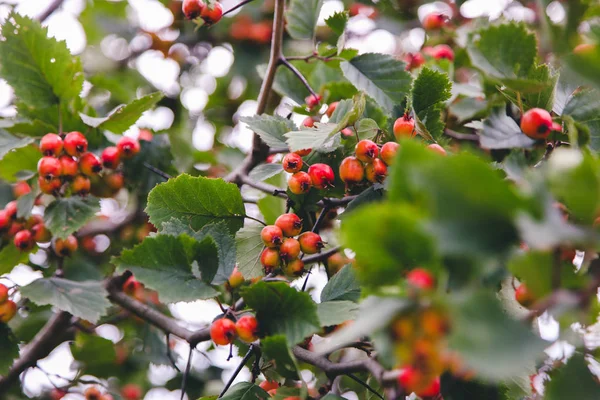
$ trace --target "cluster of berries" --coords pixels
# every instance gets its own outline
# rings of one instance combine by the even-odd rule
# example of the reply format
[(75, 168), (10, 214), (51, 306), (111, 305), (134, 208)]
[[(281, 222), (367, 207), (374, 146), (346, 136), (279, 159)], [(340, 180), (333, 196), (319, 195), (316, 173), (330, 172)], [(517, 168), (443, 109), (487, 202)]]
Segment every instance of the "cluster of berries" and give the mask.
[(209, 25), (217, 23), (222, 18), (223, 12), (221, 4), (217, 2), (213, 2), (212, 4), (207, 4), (202, 0), (184, 0), (182, 6), (183, 13), (187, 19), (194, 19), (199, 17), (203, 20), (205, 24)]
[[(138, 400), (142, 399), (143, 395), (142, 389), (138, 385), (134, 384), (127, 384), (122, 387), (121, 391), (121, 395), (124, 400)], [(102, 394), (100, 390), (96, 387), (90, 387), (85, 390), (84, 394), (85, 400), (114, 400), (114, 397), (108, 393)], [(69, 393), (66, 391), (58, 388), (54, 388), (49, 395), (52, 400), (59, 400), (66, 396)]]
[(8, 323), (15, 315), (17, 311), (17, 306), (15, 302), (9, 299), (9, 289), (4, 285), (0, 283), (0, 323)]
[(259, 325), (257, 319), (251, 315), (245, 315), (234, 321), (225, 317), (218, 318), (213, 322), (210, 328), (210, 335), (213, 342), (218, 345), (229, 345), (238, 337), (243, 341), (249, 343), (258, 340), (259, 334)]
[[(128, 137), (122, 137), (115, 146), (106, 147), (102, 152), (100, 157), (88, 151), (88, 142), (85, 136), (79, 132), (70, 132), (63, 137), (49, 132), (41, 139), (40, 146), (43, 156), (38, 163), (38, 170), (39, 176), (38, 181), (40, 189), (43, 193), (55, 195), (62, 191), (63, 195), (69, 186), (71, 193), (82, 195), (88, 194), (92, 188), (92, 179), (96, 180), (103, 168), (114, 170), (118, 168), (122, 159), (130, 158), (140, 152), (140, 145), (138, 140)], [(103, 174), (104, 183), (116, 192), (123, 186), (123, 176), (118, 172)]]
[[(11, 201), (5, 205), (4, 209), (0, 210), (0, 237), (11, 239), (16, 247), (22, 251), (27, 251), (31, 250), (36, 242), (47, 242), (51, 239), (51, 235), (45, 225), (42, 217), (38, 215), (33, 215), (26, 219), (17, 217), (17, 201)], [(18, 184), (17, 187), (24, 187)]]
[(230, 30), (231, 38), (239, 41), (246, 40), (261, 44), (266, 44), (270, 43), (272, 35), (272, 21), (264, 21), (254, 22), (250, 16), (246, 15), (237, 16), (232, 24)]
[(307, 172), (301, 170), (305, 164), (301, 155), (297, 153), (289, 153), (285, 155), (282, 161), (283, 169), (287, 172), (292, 174), (288, 181), (288, 186), (291, 192), (298, 195), (308, 193), (312, 187), (322, 190), (333, 186), (335, 178), (333, 170), (329, 165), (322, 163), (316, 163), (308, 167)]
[(355, 185), (361, 183), (365, 178), (372, 183), (382, 183), (387, 175), (387, 166), (392, 164), (399, 145), (394, 142), (387, 142), (381, 148), (373, 141), (366, 139), (358, 142), (355, 148), (355, 155), (347, 157), (341, 162), (339, 169), (340, 179), (347, 185)]
[[(302, 233), (302, 221), (296, 214), (288, 213), (280, 216), (276, 219), (275, 224), (266, 226), (262, 229), (261, 236), (263, 242), (266, 247), (261, 254), (260, 260), (266, 274), (271, 273), (280, 267), (286, 276), (300, 276), (304, 271), (304, 263), (300, 257), (300, 253), (307, 254), (316, 254), (325, 246), (319, 234), (310, 231)], [(293, 238), (298, 235), (298, 239)]]

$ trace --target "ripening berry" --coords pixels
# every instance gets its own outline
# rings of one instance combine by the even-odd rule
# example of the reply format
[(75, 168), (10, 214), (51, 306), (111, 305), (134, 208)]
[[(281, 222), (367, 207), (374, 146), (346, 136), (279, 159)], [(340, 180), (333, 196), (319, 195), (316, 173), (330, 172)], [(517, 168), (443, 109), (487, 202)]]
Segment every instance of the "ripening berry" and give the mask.
[(74, 131), (67, 134), (63, 141), (64, 149), (67, 154), (72, 156), (77, 157), (86, 152), (88, 147), (88, 141), (82, 133)]
[(524, 307), (529, 308), (535, 303), (536, 299), (534, 295), (524, 283), (520, 283), (522, 284), (515, 290), (515, 299)]
[(342, 140), (343, 139), (347, 138), (355, 136), (354, 135), (353, 130), (349, 128), (345, 128), (340, 131), (341, 135)]
[(313, 117), (308, 116), (303, 120), (302, 125), (305, 127), (310, 128), (314, 127), (314, 121)]
[(227, 282), (230, 289), (234, 289), (242, 285), (245, 281), (243, 276), (236, 266), (229, 277), (228, 282)]
[(579, 55), (588, 55), (593, 54), (596, 48), (596, 45), (591, 43), (583, 43), (578, 45), (573, 49), (573, 53)]
[(250, 343), (256, 341), (258, 338), (258, 323), (257, 319), (253, 316), (249, 315), (245, 315), (238, 319), (238, 320), (235, 324), (236, 332), (240, 339), (246, 342)]
[(198, 17), (202, 11), (205, 6), (204, 2), (201, 0), (184, 0), (182, 6), (182, 11), (184, 15), (187, 19), (194, 19)]
[(445, 149), (438, 144), (436, 143), (435, 143), (427, 146), (427, 148), (434, 152), (444, 156), (447, 155)]
[(406, 113), (404, 115), (396, 120), (393, 127), (393, 131), (396, 138), (398, 140), (401, 138), (407, 138), (415, 136), (416, 133), (415, 128), (415, 122), (412, 116)]
[(76, 176), (71, 184), (71, 188), (74, 194), (75, 193), (81, 195), (85, 195), (89, 193), (91, 188), (91, 182), (89, 178), (83, 175), (79, 175), (77, 176)]
[(118, 148), (114, 146), (110, 146), (105, 148), (101, 154), (102, 165), (109, 169), (115, 169), (119, 165), (120, 161), (120, 152)]
[(123, 174), (119, 172), (114, 172), (116, 173), (107, 174), (103, 176), (103, 179), (107, 186), (115, 192), (116, 192), (121, 189), (124, 185), (124, 178)]
[(102, 164), (99, 158), (94, 154), (89, 152), (82, 155), (79, 160), (79, 167), (82, 173), (88, 176), (92, 176), (98, 174), (102, 169)]
[(396, 154), (399, 148), (399, 144), (395, 142), (386, 142), (382, 147), (380, 153), (380, 158), (389, 166), (391, 166), (395, 160)]
[(426, 15), (423, 21), (422, 25), (425, 30), (437, 30), (441, 28), (447, 23), (448, 17), (441, 13), (431, 13)]
[(363, 164), (355, 157), (351, 156), (345, 158), (341, 163), (339, 168), (339, 172), (340, 178), (344, 183), (349, 184), (355, 184), (361, 182), (364, 178), (365, 173)]
[(0, 231), (2, 231), (8, 228), (11, 222), (11, 219), (7, 214), (5, 210), (0, 210)]
[(68, 393), (67, 391), (55, 388), (50, 392), (50, 399), (53, 400), (60, 400), (64, 398)]
[(302, 252), (306, 254), (312, 254), (319, 253), (324, 246), (322, 239), (317, 233), (311, 232), (305, 232), (300, 235), (298, 239)]
[(215, 1), (212, 8), (208, 5), (204, 7), (201, 11), (200, 16), (205, 22), (205, 23), (210, 25), (219, 22), (222, 17), (223, 12), (221, 4)]
[(329, 165), (322, 163), (317, 163), (310, 166), (308, 170), (308, 174), (310, 175), (313, 185), (318, 189), (324, 189), (328, 187), (332, 187), (335, 178), (333, 170)]
[(2, 284), (0, 284), (0, 303), (3, 303), (7, 301), (9, 297), (8, 292), (9, 294), (9, 288)]
[(17, 214), (17, 202), (13, 200), (7, 203), (4, 208), (6, 215), (9, 219), (15, 219)]
[(134, 156), (139, 153), (140, 149), (140, 144), (137, 140), (130, 137), (124, 136), (117, 143), (117, 147), (119, 150), (122, 157), (126, 159), (130, 158)]
[(352, 3), (348, 9), (350, 16), (355, 16), (360, 15), (374, 20), (377, 16), (377, 10), (373, 7), (365, 4), (359, 3)]
[(100, 391), (95, 387), (89, 387), (84, 393), (85, 399), (88, 400), (102, 400), (102, 395)]
[(14, 245), (21, 251), (28, 251), (32, 249), (35, 243), (33, 237), (32, 233), (28, 230), (19, 230), (15, 235), (13, 241)]
[(57, 256), (62, 257), (70, 256), (77, 250), (78, 246), (78, 242), (76, 237), (70, 234), (67, 238), (63, 239), (58, 238), (54, 241), (53, 245), (54, 251)]
[(372, 162), (379, 154), (379, 150), (377, 144), (370, 140), (365, 139), (358, 142), (355, 148), (355, 155), (357, 159), (366, 163)]
[(43, 243), (48, 242), (50, 241), (52, 237), (51, 233), (46, 227), (44, 223), (39, 223), (32, 226), (31, 230), (35, 242)]
[(380, 183), (384, 181), (387, 174), (387, 167), (385, 163), (380, 159), (376, 159), (371, 163), (366, 165), (365, 169), (365, 173), (367, 180), (373, 183)]
[(138, 135), (138, 140), (146, 141), (151, 142), (153, 139), (153, 135), (151, 131), (147, 129), (140, 129)]
[(275, 225), (282, 229), (284, 236), (289, 237), (297, 236), (302, 230), (302, 220), (295, 214), (291, 213), (283, 214), (276, 219)]
[(346, 265), (352, 262), (353, 260), (347, 257), (341, 252), (337, 252), (328, 257), (327, 262), (327, 269), (331, 277), (335, 274)]
[(398, 379), (400, 385), (408, 394), (413, 392), (420, 397), (434, 397), (440, 394), (440, 380), (438, 376), (432, 380), (422, 372), (413, 367), (408, 367), (401, 370)]
[(79, 170), (79, 165), (81, 162), (81, 158), (79, 164), (72, 156), (66, 155), (62, 155), (59, 159), (62, 169), (61, 173), (61, 177), (67, 179), (71, 179), (78, 174)]
[(311, 94), (305, 98), (305, 102), (309, 109), (311, 109), (317, 106), (320, 102), (323, 96), (317, 95), (316, 96)]
[(259, 387), (266, 391), (275, 390), (279, 388), (279, 386), (278, 382), (266, 380), (259, 384)]
[(549, 112), (543, 109), (537, 108), (533, 108), (524, 113), (522, 117), (520, 126), (525, 135), (533, 139), (544, 139), (548, 137), (551, 131), (553, 123), (552, 118)]
[(10, 225), (7, 233), (8, 237), (13, 237), (19, 232), (23, 230), (27, 230), (24, 224), (20, 222), (14, 221)]
[(408, 273), (406, 277), (407, 282), (414, 287), (424, 290), (429, 290), (435, 288), (435, 279), (432, 274), (428, 271), (422, 268), (415, 268)]
[(38, 172), (40, 176), (47, 180), (51, 180), (54, 178), (59, 178), (62, 172), (62, 167), (60, 162), (58, 158), (48, 156), (44, 156), (39, 160), (38, 165)]
[(40, 189), (41, 192), (47, 194), (53, 194), (58, 190), (59, 190), (62, 185), (62, 183), (60, 179), (56, 177), (57, 178), (53, 178), (49, 181), (40, 176), (38, 179), (38, 185)]
[(405, 61), (406, 65), (405, 69), (408, 71), (418, 68), (423, 65), (426, 61), (422, 54), (417, 52), (418, 53), (411, 53), (407, 54), (404, 58), (404, 63)]
[(282, 164), (283, 168), (286, 172), (293, 173), (300, 171), (302, 169), (303, 163), (302, 157), (295, 153), (288, 153), (283, 157)]
[(300, 171), (292, 175), (288, 180), (288, 186), (291, 192), (297, 195), (304, 194), (309, 192), (311, 188), (313, 183), (310, 175), (304, 171)]
[(39, 223), (43, 223), (43, 218), (42, 216), (37, 214), (33, 214), (26, 220), (25, 225), (24, 225), (26, 229), (30, 229), (35, 225)]
[(313, 149), (303, 149), (293, 152), (296, 154), (302, 157), (310, 154), (312, 150)]
[(284, 240), (279, 249), (279, 254), (281, 259), (285, 261), (289, 261), (297, 258), (300, 254), (300, 250), (301, 250), (299, 241), (293, 238), (288, 238)]
[(53, 133), (48, 133), (41, 138), (40, 145), (40, 149), (42, 153), (46, 156), (55, 156), (55, 157), (59, 155), (63, 149), (63, 141), (60, 136)]
[(137, 296), (135, 295), (139, 293), (139, 291), (143, 289), (143, 285), (133, 276), (130, 276), (125, 282), (122, 287), (123, 292), (130, 296)]
[(15, 315), (17, 311), (17, 306), (15, 302), (11, 300), (8, 300), (0, 304), (0, 323), (8, 323)]
[(24, 181), (19, 181), (21, 182), (17, 182), (13, 188), (13, 193), (16, 199), (27, 194), (31, 192), (31, 188), (28, 183)]
[(435, 46), (430, 50), (429, 54), (434, 58), (438, 60), (442, 59), (446, 59), (450, 61), (454, 61), (454, 53), (452, 49), (448, 45), (444, 44), (440, 44)]
[(304, 272), (304, 263), (301, 259), (297, 258), (288, 262), (284, 265), (282, 269), (285, 275), (290, 277), (301, 276)]
[(331, 118), (332, 115), (337, 107), (339, 103), (337, 101), (330, 104), (329, 105), (326, 111), (326, 115)]
[(126, 384), (121, 390), (121, 394), (124, 400), (139, 400), (141, 399), (143, 394), (142, 390), (139, 385), (133, 384)]
[(283, 239), (283, 233), (281, 229), (277, 226), (273, 225), (268, 225), (263, 228), (261, 232), (261, 238), (265, 246), (269, 248), (276, 248), (282, 243)]
[(235, 340), (236, 336), (236, 327), (234, 322), (229, 319), (225, 318), (220, 318), (213, 322), (210, 328), (210, 334), (211, 338), (215, 344), (220, 345), (226, 345), (230, 344)]
[(261, 256), (261, 263), (266, 273), (270, 273), (275, 269), (279, 267), (281, 261), (279, 253), (280, 252), (276, 249), (267, 248), (262, 251)]

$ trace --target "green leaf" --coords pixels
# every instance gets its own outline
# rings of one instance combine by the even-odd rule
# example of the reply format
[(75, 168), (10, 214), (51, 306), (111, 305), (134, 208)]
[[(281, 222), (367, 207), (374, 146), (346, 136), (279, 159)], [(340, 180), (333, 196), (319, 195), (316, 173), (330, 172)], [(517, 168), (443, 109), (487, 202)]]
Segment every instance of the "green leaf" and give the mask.
[(339, 36), (343, 34), (347, 23), (349, 19), (349, 15), (347, 11), (340, 12), (336, 12), (325, 20), (325, 22), (330, 29), (337, 35)]
[(28, 258), (28, 253), (21, 251), (11, 242), (5, 245), (0, 251), (0, 275), (10, 273), (15, 266), (21, 263), (26, 261)]
[(234, 385), (226, 392), (224, 396), (219, 399), (223, 400), (268, 400), (270, 397), (270, 395), (260, 387), (249, 382), (241, 382)]
[(511, 118), (507, 116), (505, 106), (495, 107), (484, 121), (483, 125), (484, 129), (480, 133), (480, 143), (483, 148), (492, 149), (523, 148), (530, 148), (537, 142), (524, 134), (517, 123)]
[(434, 138), (438, 138), (443, 134), (444, 128), (444, 124), (441, 120), (441, 112), (445, 103), (451, 96), (451, 90), (452, 84), (447, 74), (424, 67), (414, 82), (412, 90), (412, 105), (415, 113), (425, 125), (428, 131)]
[[(263, 217), (264, 222), (268, 224), (274, 224), (276, 219), (282, 214), (285, 213), (286, 205), (286, 200), (277, 196), (274, 196), (266, 194), (257, 201), (257, 205)], [(266, 182), (277, 187), (284, 187), (286, 184), (286, 180), (283, 174), (279, 174), (266, 180)]]
[(574, 94), (568, 101), (563, 111), (563, 115), (570, 115), (576, 121), (582, 123), (588, 127), (590, 131), (590, 146), (596, 151), (600, 151), (600, 91), (596, 90), (584, 89)]
[(191, 226), (193, 230), (198, 230), (204, 226), (215, 222), (224, 221), (231, 232), (235, 232), (243, 226), (245, 210), (242, 198), (238, 187), (234, 184), (228, 183), (221, 179), (198, 177), (183, 174), (166, 182), (156, 186), (149, 194), (146, 210), (151, 223), (158, 227), (164, 222), (174, 217), (180, 219)]
[(32, 190), (32, 191), (22, 196), (17, 199), (17, 218), (24, 218), (26, 219), (30, 217), (32, 210), (34, 206), (36, 197), (36, 193)]
[(279, 374), (286, 379), (299, 380), (298, 367), (295, 359), (290, 351), (290, 347), (285, 336), (283, 335), (277, 335), (268, 337), (261, 340), (261, 351), (262, 349), (264, 359), (270, 361)]
[(28, 145), (28, 146), (17, 148), (7, 153), (0, 161), (0, 178), (10, 182), (14, 182), (18, 180), (18, 176), (25, 173), (33, 177), (37, 170), (37, 164), (42, 155), (38, 147), (34, 145)]
[(0, 343), (3, 343), (0, 347), (0, 376), (5, 375), (8, 373), (13, 363), (13, 361), (19, 357), (19, 348), (17, 339), (10, 329), (7, 324), (0, 323)]
[(344, 300), (357, 302), (360, 297), (361, 289), (351, 265), (346, 265), (331, 278), (322, 290), (320, 298), (321, 302), (341, 301)]
[(286, 28), (288, 32), (293, 39), (306, 40), (314, 40), (316, 26), (323, 2), (323, 0), (291, 0), (288, 9), (285, 14), (287, 23)]
[(279, 282), (266, 283), (261, 281), (243, 290), (242, 295), (249, 307), (256, 311), (256, 317), (260, 322), (262, 331), (268, 336), (281, 334), (286, 336), (290, 345), (295, 345), (308, 336), (318, 331), (320, 326), (316, 310), (316, 305), (308, 294), (304, 292), (299, 292), (285, 283)]
[(510, 319), (503, 311), (499, 302), (493, 294), (481, 292), (455, 299), (452, 305), (451, 317), (453, 322), (453, 329), (449, 341), (450, 348), (458, 353), (468, 368), (476, 371), (479, 377), (493, 381), (497, 381), (515, 378), (527, 373), (534, 366), (537, 359), (543, 357), (543, 351), (549, 344), (532, 333), (524, 323)]
[(550, 382), (547, 384), (544, 398), (548, 400), (561, 400), (570, 398), (580, 400), (596, 400), (600, 391), (600, 384), (598, 384), (597, 379), (591, 372), (585, 357), (581, 354), (575, 353), (567, 362), (567, 364), (561, 368), (554, 374), (552, 374)]
[(382, 201), (384, 194), (383, 185), (379, 184), (374, 184), (374, 185), (361, 192), (355, 199), (350, 202), (342, 214), (340, 214), (339, 218), (342, 219), (346, 218), (352, 211), (369, 203)]
[(100, 210), (99, 199), (90, 196), (86, 197), (73, 196), (66, 198), (61, 198), (57, 199), (48, 206), (45, 212), (44, 217), (45, 224), (55, 237), (63, 239), (75, 232), (86, 224)]
[(86, 374), (102, 377), (109, 377), (114, 373), (116, 358), (115, 346), (110, 340), (94, 335), (81, 333), (77, 334), (74, 342), (71, 346), (71, 351), (76, 362), (82, 363)]
[(250, 225), (244, 227), (236, 233), (236, 259), (239, 271), (241, 272), (245, 279), (250, 279), (263, 276), (264, 274), (262, 266), (260, 262), (260, 257), (261, 253), (264, 248), (264, 244), (261, 238), (261, 232), (263, 227), (258, 225)]
[[(161, 301), (168, 303), (183, 301), (192, 301), (211, 298), (219, 293), (204, 281), (205, 275), (209, 275), (207, 281), (212, 280), (218, 265), (217, 249), (212, 238), (206, 237), (201, 243), (186, 235), (174, 236), (160, 234), (147, 238), (132, 249), (124, 250), (118, 258), (114, 258), (113, 262), (117, 267), (117, 271), (122, 272), (129, 270), (135, 275), (137, 280), (143, 283), (149, 288), (158, 291)], [(193, 273), (192, 264), (197, 264), (201, 277)]]
[(352, 111), (353, 106), (354, 102), (350, 99), (346, 99), (339, 101), (337, 105), (328, 122), (331, 123), (337, 124), (344, 120), (345, 116)]
[(214, 276), (211, 281), (211, 284), (218, 285), (225, 283), (229, 278), (235, 267), (236, 263), (236, 245), (234, 237), (231, 235), (224, 222), (220, 222), (215, 224), (211, 224), (204, 227), (198, 232), (194, 236), (196, 240), (201, 241), (206, 237), (212, 238), (217, 247), (218, 253), (218, 268)]
[(261, 164), (254, 168), (252, 170), (249, 175), (249, 178), (254, 181), (260, 182), (272, 177), (282, 172), (283, 172), (282, 165), (279, 163), (264, 163), (266, 164)]
[(34, 141), (34, 139), (29, 137), (25, 137), (23, 138), (14, 136), (5, 131), (0, 128), (0, 160), (8, 153), (14, 149), (22, 148), (26, 146)]
[(534, 81), (544, 84), (544, 89), (537, 92), (525, 93), (522, 98), (523, 103), (527, 105), (528, 108), (541, 108), (550, 111), (553, 109), (555, 94), (559, 77), (559, 73), (546, 64), (539, 65), (535, 65), (530, 71), (528, 78)]
[(359, 306), (354, 302), (346, 300), (339, 301), (328, 301), (317, 304), (317, 313), (322, 326), (330, 326), (337, 325), (350, 320), (354, 320), (359, 310)]
[(107, 299), (107, 293), (100, 281), (96, 281), (76, 282), (61, 278), (43, 278), (34, 281), (28, 285), (21, 288), (21, 294), (34, 303), (40, 305), (50, 305), (93, 323), (97, 322), (101, 316), (105, 315), (111, 304)]
[(358, 137), (362, 140), (367, 139), (371, 140), (378, 134), (380, 130), (378, 125), (373, 119), (367, 118), (363, 118), (365, 119), (360, 120), (358, 124), (357, 131)]
[(272, 116), (264, 114), (260, 116), (245, 117), (240, 118), (240, 122), (246, 123), (250, 129), (260, 136), (263, 141), (270, 147), (275, 148), (285, 148), (288, 146), (285, 142), (284, 134), (297, 128), (291, 120), (276, 115)]
[(30, 106), (42, 108), (49, 107), (57, 104), (61, 101), (68, 101), (78, 97), (82, 89), (84, 78), (82, 65), (79, 59), (72, 56), (68, 50), (65, 42), (48, 37), (48, 30), (32, 19), (13, 13), (8, 16), (2, 28), (2, 35), (4, 40), (0, 42), (0, 64), (2, 68), (2, 76), (14, 90), (16, 96), (23, 102)]
[(405, 70), (405, 64), (397, 60), (392, 56), (388, 55), (371, 53), (366, 53), (346, 62), (342, 62), (340, 66), (345, 77), (358, 89), (363, 91), (372, 98), (383, 108), (389, 112), (392, 112), (397, 107), (402, 104), (410, 90), (412, 79), (410, 73)]
[(164, 96), (162, 92), (156, 92), (133, 101), (129, 104), (119, 106), (106, 117), (97, 118), (88, 116), (82, 113), (79, 114), (85, 124), (92, 127), (107, 130), (116, 134), (121, 134), (134, 125), (144, 112), (154, 107)]

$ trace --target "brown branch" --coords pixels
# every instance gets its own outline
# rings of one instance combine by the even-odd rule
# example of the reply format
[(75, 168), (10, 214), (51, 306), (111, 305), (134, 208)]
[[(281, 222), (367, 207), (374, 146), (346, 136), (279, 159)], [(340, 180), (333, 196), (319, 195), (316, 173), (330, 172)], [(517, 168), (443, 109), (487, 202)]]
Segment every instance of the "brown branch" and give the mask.
[(314, 98), (318, 98), (317, 94), (310, 85), (307, 80), (299, 70), (285, 58), (286, 57), (281, 56), (279, 63), (283, 65), (291, 71), (301, 82), (307, 89)]
[(316, 254), (305, 257), (303, 259), (304, 264), (310, 264), (320, 262), (325, 260), (332, 255), (340, 251), (341, 247), (340, 246), (336, 246), (326, 251)]
[(42, 23), (52, 14), (59, 8), (61, 7), (64, 1), (65, 0), (54, 0), (40, 15), (36, 17), (37, 20), (41, 23)]

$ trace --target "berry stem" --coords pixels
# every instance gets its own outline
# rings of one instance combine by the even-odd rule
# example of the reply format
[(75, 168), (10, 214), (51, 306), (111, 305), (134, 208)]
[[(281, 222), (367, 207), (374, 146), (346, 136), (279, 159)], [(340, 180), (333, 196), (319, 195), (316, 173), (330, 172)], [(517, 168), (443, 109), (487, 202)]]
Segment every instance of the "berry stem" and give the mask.
[(222, 16), (224, 16), (236, 10), (253, 1), (255, 0), (244, 0), (239, 3), (226, 11), (223, 12)]
[(317, 93), (314, 91), (306, 79), (298, 69), (293, 65), (282, 55), (281, 55), (279, 59), (279, 63), (283, 65), (291, 71), (302, 83), (307, 89), (310, 93), (310, 94), (316, 98), (318, 97)]
[(347, 376), (358, 383), (363, 386), (369, 391), (382, 400), (384, 400), (384, 397), (380, 394), (372, 387), (367, 383), (363, 381), (355, 375), (350, 373), (346, 374), (346, 376)]
[(218, 398), (222, 398), (227, 391), (230, 387), (235, 379), (238, 375), (244, 366), (250, 358), (254, 352), (255, 348), (254, 344), (251, 344), (248, 351), (242, 360), (239, 364), (231, 377), (218, 397)]
[(161, 170), (157, 168), (146, 162), (144, 162), (143, 165), (152, 172), (162, 177), (163, 179), (168, 180), (172, 178), (172, 176)]

